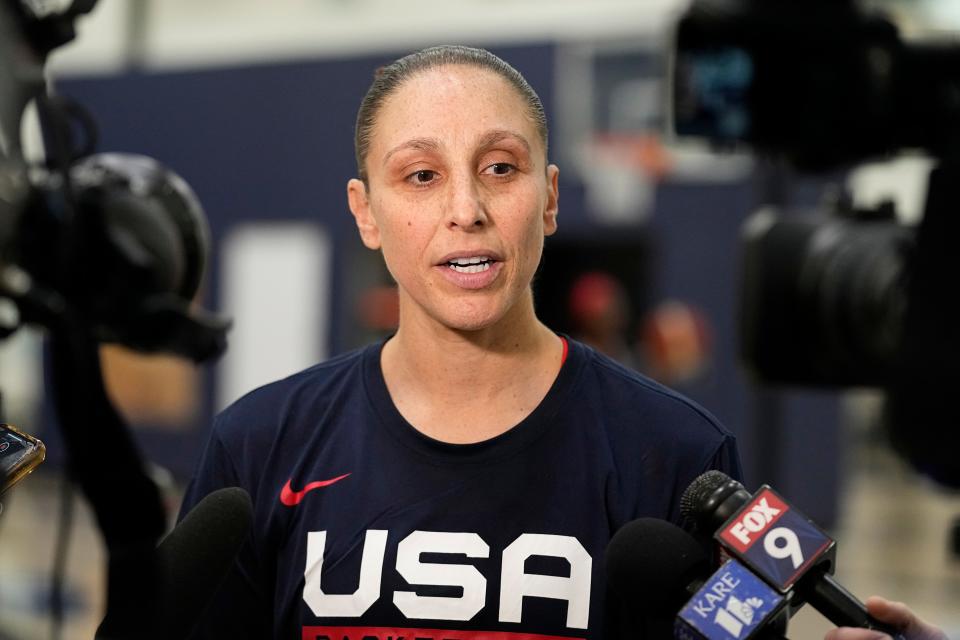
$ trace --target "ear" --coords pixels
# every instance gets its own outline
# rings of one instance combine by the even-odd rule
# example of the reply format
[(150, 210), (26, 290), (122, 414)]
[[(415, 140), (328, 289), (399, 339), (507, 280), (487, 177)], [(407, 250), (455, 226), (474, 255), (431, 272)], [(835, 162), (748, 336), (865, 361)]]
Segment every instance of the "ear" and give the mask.
[(559, 195), (558, 184), (559, 168), (552, 164), (547, 166), (547, 199), (543, 217), (544, 235), (548, 236), (553, 234), (557, 231), (558, 199)]
[(377, 250), (381, 248), (380, 232), (375, 219), (371, 212), (369, 198), (366, 185), (360, 180), (355, 178), (349, 180), (347, 187), (348, 204), (357, 226), (363, 244), (370, 249)]

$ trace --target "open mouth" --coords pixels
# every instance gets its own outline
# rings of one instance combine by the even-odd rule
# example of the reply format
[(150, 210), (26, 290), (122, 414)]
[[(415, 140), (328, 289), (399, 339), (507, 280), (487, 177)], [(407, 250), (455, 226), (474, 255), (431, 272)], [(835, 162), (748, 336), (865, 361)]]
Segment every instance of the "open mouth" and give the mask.
[(459, 258), (451, 260), (446, 263), (449, 268), (459, 273), (463, 273), (467, 274), (478, 273), (488, 270), (495, 261), (487, 256), (473, 256), (475, 257)]

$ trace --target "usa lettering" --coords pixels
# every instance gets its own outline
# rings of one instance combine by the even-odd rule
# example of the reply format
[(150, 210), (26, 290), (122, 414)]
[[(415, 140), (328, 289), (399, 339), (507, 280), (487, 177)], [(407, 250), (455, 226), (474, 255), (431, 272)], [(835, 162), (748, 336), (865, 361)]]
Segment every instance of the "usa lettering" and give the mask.
[(745, 545), (751, 544), (751, 534), (762, 532), (766, 527), (781, 511), (780, 509), (770, 506), (767, 501), (766, 497), (759, 500), (752, 506), (750, 510), (743, 515), (741, 519), (730, 528), (730, 533)]
[[(575, 629), (588, 629), (589, 616), (592, 558), (575, 537), (541, 534), (522, 534), (503, 550), (502, 558), (498, 616), (501, 622), (521, 622), (524, 597), (538, 597), (565, 600), (567, 604), (566, 626)], [(476, 533), (414, 531), (400, 542), (397, 549), (396, 571), (410, 584), (458, 587), (463, 593), (458, 597), (419, 596), (415, 591), (394, 591), (393, 603), (406, 618), (465, 621), (472, 619), (486, 604), (487, 579), (475, 566), (467, 564), (425, 563), (420, 558), (423, 553), (457, 554), (471, 558), (489, 558), (490, 552), (488, 544)], [(316, 617), (360, 617), (381, 597), (381, 581), (388, 534), (387, 530), (367, 530), (363, 549), (358, 588), (353, 594), (326, 594), (320, 586), (327, 531), (308, 532), (303, 600)], [(530, 574), (524, 570), (526, 559), (535, 556), (546, 556), (566, 559), (570, 567), (570, 577)]]

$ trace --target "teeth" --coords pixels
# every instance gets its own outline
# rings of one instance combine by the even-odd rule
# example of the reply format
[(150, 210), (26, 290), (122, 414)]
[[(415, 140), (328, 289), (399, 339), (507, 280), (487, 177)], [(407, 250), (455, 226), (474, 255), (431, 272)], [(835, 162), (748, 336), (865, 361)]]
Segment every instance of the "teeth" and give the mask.
[(489, 258), (486, 256), (473, 256), (475, 257), (461, 258), (457, 258), (450, 260), (450, 264), (462, 266), (479, 264), (480, 263), (489, 261)]
[(452, 269), (460, 273), (465, 273), (469, 274), (482, 272), (487, 270), (490, 268), (491, 264), (487, 262), (480, 264), (473, 264), (465, 265), (455, 264), (451, 262), (449, 266)]
[(473, 256), (453, 259), (448, 262), (448, 267), (460, 273), (464, 273), (469, 274), (482, 272), (488, 270), (492, 263), (488, 256)]

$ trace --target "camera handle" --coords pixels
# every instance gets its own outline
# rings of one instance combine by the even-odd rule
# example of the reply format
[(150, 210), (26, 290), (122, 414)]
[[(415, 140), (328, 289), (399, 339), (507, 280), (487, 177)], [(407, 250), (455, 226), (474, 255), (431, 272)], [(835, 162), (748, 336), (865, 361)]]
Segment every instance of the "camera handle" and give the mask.
[(894, 378), (888, 388), (886, 409), (889, 419), (891, 442), (895, 450), (921, 472), (948, 486), (960, 487), (960, 476), (957, 472), (956, 457), (960, 441), (960, 429), (957, 425), (954, 397), (960, 378), (960, 364), (955, 359), (960, 350), (960, 302), (956, 294), (960, 260), (955, 248), (960, 239), (960, 157), (954, 154), (940, 159), (931, 172), (924, 214), (917, 231), (916, 244), (908, 270), (909, 295), (900, 350)]
[(150, 612), (155, 599), (150, 591), (157, 583), (154, 550), (167, 524), (159, 490), (147, 474), (137, 447), (124, 421), (110, 401), (104, 385), (97, 342), (83, 323), (75, 318), (68, 317), (49, 332), (49, 376), (52, 382), (54, 406), (67, 455), (68, 472), (87, 497), (103, 535), (108, 555), (106, 616), (97, 637), (117, 637), (152, 618)]

